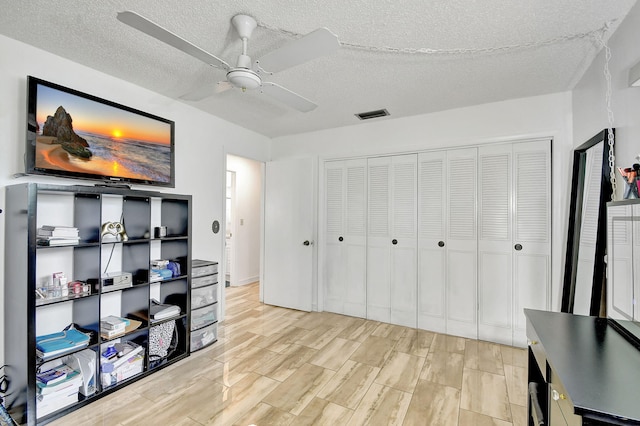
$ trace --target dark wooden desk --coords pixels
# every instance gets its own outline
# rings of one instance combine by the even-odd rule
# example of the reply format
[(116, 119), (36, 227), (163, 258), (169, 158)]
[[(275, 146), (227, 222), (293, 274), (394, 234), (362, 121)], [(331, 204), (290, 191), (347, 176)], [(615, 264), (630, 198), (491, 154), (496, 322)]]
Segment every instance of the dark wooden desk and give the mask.
[[(529, 342), (529, 382), (537, 384), (539, 406), (543, 415), (544, 424), (553, 426), (570, 425), (640, 425), (640, 352), (607, 323), (607, 319), (554, 312), (525, 309), (527, 320), (527, 335)], [(531, 414), (536, 408), (529, 397), (529, 425), (536, 425)]]

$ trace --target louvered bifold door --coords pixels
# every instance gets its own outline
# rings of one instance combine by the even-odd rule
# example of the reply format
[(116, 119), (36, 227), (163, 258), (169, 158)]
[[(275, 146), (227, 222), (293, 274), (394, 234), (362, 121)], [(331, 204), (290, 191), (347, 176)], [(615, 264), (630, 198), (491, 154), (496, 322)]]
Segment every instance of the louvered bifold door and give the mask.
[(476, 214), (477, 192), (476, 186), (477, 164), (477, 148), (466, 148), (447, 151), (447, 230), (446, 261), (447, 265), (446, 276), (447, 280), (446, 291), (446, 332), (453, 335), (471, 338), (477, 338), (477, 225)]
[(344, 245), (339, 238), (344, 238), (345, 230), (345, 161), (330, 161), (325, 163), (325, 200), (324, 204), (325, 230), (324, 259), (324, 310), (337, 313), (343, 314), (346, 294), (345, 281)]
[(367, 306), (367, 319), (390, 323), (390, 286), (391, 274), (390, 255), (391, 251), (390, 216), (391, 194), (391, 157), (368, 158), (367, 176), (368, 196), (367, 245), (367, 278), (366, 282)]
[(417, 154), (412, 154), (395, 156), (392, 159), (392, 188), (391, 221), (391, 284), (390, 288), (391, 314), (390, 323), (416, 328), (417, 324), (417, 168)]
[(366, 255), (367, 251), (366, 240), (366, 216), (367, 212), (366, 181), (367, 160), (363, 159), (345, 160), (346, 187), (345, 218), (345, 231), (342, 239), (338, 238), (339, 242), (344, 245), (342, 250), (345, 275), (344, 314), (363, 318), (366, 317)]
[(512, 224), (513, 198), (512, 144), (501, 144), (480, 147), (478, 151), (478, 323), (478, 339), (511, 345), (513, 330), (513, 267)]
[(446, 229), (446, 151), (418, 153), (418, 305), (418, 328), (444, 333), (446, 329), (445, 302), (446, 266), (446, 252), (447, 248)]
[(525, 308), (546, 310), (550, 308), (551, 262), (551, 142), (547, 140), (513, 144), (514, 172), (514, 230), (513, 241), (514, 265), (514, 324), (513, 345), (526, 346), (526, 320), (524, 314)]

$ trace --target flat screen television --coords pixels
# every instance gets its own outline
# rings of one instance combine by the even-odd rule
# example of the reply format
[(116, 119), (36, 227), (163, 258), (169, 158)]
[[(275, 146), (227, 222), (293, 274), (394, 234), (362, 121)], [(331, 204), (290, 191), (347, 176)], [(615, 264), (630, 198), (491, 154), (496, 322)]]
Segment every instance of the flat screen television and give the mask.
[(173, 121), (30, 76), (28, 77), (27, 143), (25, 157), (25, 170), (27, 174), (45, 175), (98, 181), (113, 184), (137, 184), (175, 187), (174, 143), (175, 125)]

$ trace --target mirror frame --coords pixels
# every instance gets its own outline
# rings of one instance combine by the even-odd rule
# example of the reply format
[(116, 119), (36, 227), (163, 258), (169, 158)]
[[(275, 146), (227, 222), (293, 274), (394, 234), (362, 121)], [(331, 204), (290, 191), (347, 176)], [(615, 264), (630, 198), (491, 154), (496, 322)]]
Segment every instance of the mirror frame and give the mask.
[(603, 141), (603, 158), (601, 178), (601, 184), (593, 277), (589, 315), (594, 316), (604, 316), (604, 311), (601, 307), (606, 287), (606, 267), (605, 260), (607, 240), (607, 202), (611, 201), (612, 188), (611, 184), (609, 159), (610, 149), (608, 142), (609, 130), (605, 129), (594, 136), (574, 150), (573, 161), (571, 194), (563, 287), (561, 307), (561, 312), (573, 313), (576, 287), (577, 264), (579, 251), (582, 219), (583, 196), (585, 181), (585, 170), (587, 150), (598, 143)]

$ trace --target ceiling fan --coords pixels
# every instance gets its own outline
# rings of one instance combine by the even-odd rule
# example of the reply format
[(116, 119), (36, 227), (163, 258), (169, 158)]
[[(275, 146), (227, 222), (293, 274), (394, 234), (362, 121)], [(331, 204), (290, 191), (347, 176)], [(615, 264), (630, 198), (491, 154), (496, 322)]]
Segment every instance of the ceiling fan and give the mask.
[(227, 71), (226, 79), (208, 90), (202, 89), (182, 97), (187, 100), (200, 100), (213, 94), (239, 87), (242, 91), (259, 89), (263, 93), (301, 112), (308, 112), (318, 107), (315, 103), (273, 82), (264, 81), (261, 75), (269, 75), (331, 53), (341, 47), (337, 36), (325, 28), (320, 28), (269, 53), (254, 61), (247, 54), (248, 41), (257, 25), (256, 19), (246, 15), (235, 15), (231, 21), (242, 42), (242, 52), (238, 57), (235, 68), (225, 61), (205, 51), (177, 35), (146, 18), (132, 11), (126, 11), (117, 13), (117, 19), (128, 25), (192, 56), (212, 66)]

